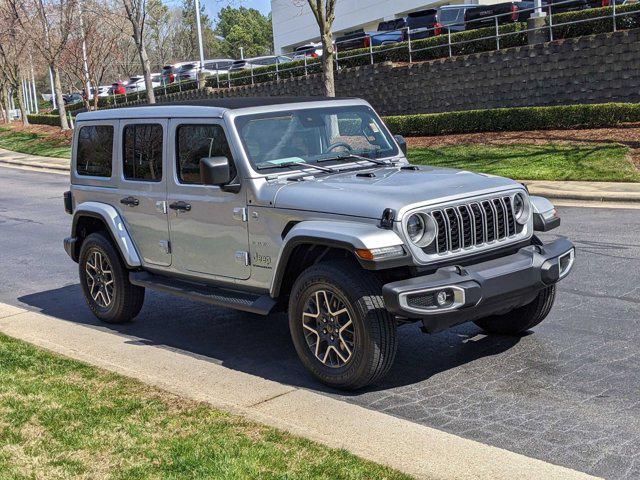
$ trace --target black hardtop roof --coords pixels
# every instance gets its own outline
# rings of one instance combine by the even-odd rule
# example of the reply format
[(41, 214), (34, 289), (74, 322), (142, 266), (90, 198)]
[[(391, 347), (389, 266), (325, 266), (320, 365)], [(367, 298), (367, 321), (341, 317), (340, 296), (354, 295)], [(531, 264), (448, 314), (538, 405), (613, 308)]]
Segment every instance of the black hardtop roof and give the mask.
[(286, 104), (293, 103), (326, 101), (339, 100), (349, 100), (353, 98), (332, 98), (319, 96), (313, 97), (236, 97), (216, 98), (192, 100), (183, 100), (168, 102), (162, 102), (154, 104), (138, 105), (134, 107), (146, 107), (189, 106), (214, 107), (226, 109), (236, 109)]

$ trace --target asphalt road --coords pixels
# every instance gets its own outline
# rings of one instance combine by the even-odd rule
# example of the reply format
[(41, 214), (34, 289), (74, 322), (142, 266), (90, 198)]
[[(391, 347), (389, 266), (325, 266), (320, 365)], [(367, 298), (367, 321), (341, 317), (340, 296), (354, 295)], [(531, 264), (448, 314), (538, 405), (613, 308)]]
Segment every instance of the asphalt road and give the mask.
[(573, 273), (561, 284), (556, 305), (548, 319), (530, 334), (518, 338), (485, 336), (472, 324), (435, 335), (423, 335), (414, 324), (401, 328), (398, 358), (387, 380), (371, 389), (349, 395), (324, 390), (307, 375), (297, 360), (283, 315), (263, 319), (149, 292), (138, 321), (122, 327), (98, 325), (83, 301), (77, 281), (77, 267), (62, 250), (62, 238), (69, 233), (70, 217), (63, 212), (61, 196), (67, 185), (66, 176), (0, 168), (0, 301), (133, 337), (139, 342), (171, 348), (259, 376), (312, 389), (360, 405), (543, 460), (607, 478), (640, 479), (640, 211), (597, 208), (560, 208), (564, 223), (557, 233), (569, 236), (577, 244), (577, 262)]

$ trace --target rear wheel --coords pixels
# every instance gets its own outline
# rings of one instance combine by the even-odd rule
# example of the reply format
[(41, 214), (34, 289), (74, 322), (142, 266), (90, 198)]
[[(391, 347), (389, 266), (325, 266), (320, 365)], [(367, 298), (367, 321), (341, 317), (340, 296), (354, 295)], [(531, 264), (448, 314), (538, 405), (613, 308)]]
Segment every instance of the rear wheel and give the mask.
[(79, 272), (81, 285), (87, 304), (96, 317), (108, 323), (124, 323), (132, 320), (140, 311), (144, 302), (145, 288), (130, 284), (127, 269), (109, 238), (103, 233), (97, 232), (89, 235), (83, 242), (79, 257)]
[(349, 263), (328, 262), (313, 266), (302, 273), (293, 287), (289, 303), (289, 322), (293, 343), (304, 366), (320, 381), (334, 388), (356, 389), (377, 381), (387, 373), (393, 362), (397, 347), (396, 323), (393, 317), (385, 310), (381, 292), (381, 285), (375, 276)]
[(556, 287), (553, 285), (540, 291), (534, 300), (528, 304), (517, 308), (503, 315), (496, 315), (477, 320), (474, 323), (487, 332), (495, 334), (512, 335), (518, 334), (526, 331), (534, 327), (543, 321), (551, 311), (555, 299)]

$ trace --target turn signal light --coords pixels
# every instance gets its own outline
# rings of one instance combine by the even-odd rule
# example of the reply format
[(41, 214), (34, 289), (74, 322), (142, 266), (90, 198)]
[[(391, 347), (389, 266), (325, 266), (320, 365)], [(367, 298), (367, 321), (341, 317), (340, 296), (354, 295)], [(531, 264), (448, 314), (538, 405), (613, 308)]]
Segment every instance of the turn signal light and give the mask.
[(395, 246), (385, 247), (371, 249), (356, 249), (355, 252), (357, 256), (361, 259), (370, 261), (379, 260), (403, 256), (405, 253), (404, 248), (400, 245)]

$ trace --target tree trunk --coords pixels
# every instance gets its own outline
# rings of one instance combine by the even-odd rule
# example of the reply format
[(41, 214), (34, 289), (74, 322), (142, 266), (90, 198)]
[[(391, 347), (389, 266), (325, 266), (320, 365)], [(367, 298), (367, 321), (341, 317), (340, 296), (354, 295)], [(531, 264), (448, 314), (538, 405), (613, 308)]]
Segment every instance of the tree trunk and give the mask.
[(54, 93), (58, 109), (58, 113), (60, 120), (61, 129), (64, 131), (69, 130), (69, 124), (66, 115), (66, 110), (63, 97), (59, 70), (56, 64), (50, 65), (53, 74), (54, 86)]
[(323, 76), (324, 95), (327, 97), (336, 97), (334, 74), (334, 60), (335, 52), (333, 44), (332, 34), (331, 34), (330, 30), (324, 32), (322, 36), (323, 54), (322, 58)]
[(7, 123), (7, 124), (11, 122), (9, 102), (8, 101), (8, 96), (6, 86), (3, 85), (0, 91), (0, 109), (2, 110), (2, 114), (3, 122)]
[(23, 126), (28, 126), (29, 124), (27, 113), (23, 100), (25, 98), (23, 97), (24, 91), (22, 82), (20, 81), (17, 86), (17, 97), (18, 107), (20, 111)]
[(149, 104), (156, 104), (155, 95), (151, 79), (151, 68), (149, 59), (146, 50), (146, 48), (143, 41), (140, 41), (137, 45), (144, 76), (145, 82), (147, 100)]

